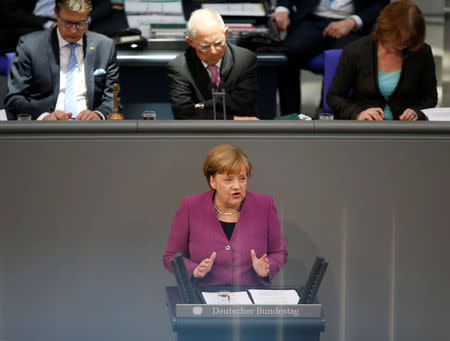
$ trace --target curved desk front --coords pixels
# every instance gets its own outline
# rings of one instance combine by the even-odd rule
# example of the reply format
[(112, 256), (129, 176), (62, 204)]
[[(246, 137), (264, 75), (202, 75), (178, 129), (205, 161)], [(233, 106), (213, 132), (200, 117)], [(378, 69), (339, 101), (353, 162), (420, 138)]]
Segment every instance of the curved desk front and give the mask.
[(240, 122), (188, 121), (127, 121), (118, 122), (42, 122), (10, 121), (0, 122), (1, 187), (0, 194), (0, 230), (1, 278), (0, 283), (1, 339), (44, 341), (52, 339), (75, 341), (122, 340), (173, 340), (168, 319), (164, 288), (176, 281), (161, 263), (174, 215), (183, 196), (209, 190), (201, 169), (205, 156), (212, 146), (229, 142), (245, 151), (254, 166), (248, 189), (273, 196), (289, 255), (287, 263), (276, 277), (274, 285), (287, 286), (306, 281), (305, 264), (311, 264), (315, 255), (323, 255), (331, 261), (319, 293), (326, 320), (326, 327), (320, 341), (339, 341), (345, 329), (345, 341), (387, 340), (394, 331), (398, 340), (421, 341), (431, 333), (437, 341), (448, 339), (450, 328), (444, 302), (450, 302), (450, 271), (440, 271), (448, 268), (450, 231), (450, 122), (274, 121)]
[[(131, 112), (142, 109), (145, 105), (149, 105), (154, 102), (169, 102), (169, 79), (167, 73), (167, 63), (184, 51), (164, 50), (144, 50), (142, 51), (118, 51), (118, 59), (120, 70), (120, 87), (121, 101), (123, 105), (125, 114)], [(285, 64), (287, 60), (285, 55), (281, 53), (262, 53), (257, 53), (258, 110), (259, 110), (258, 116), (262, 119), (273, 119), (276, 113), (277, 70), (279, 66)], [(132, 120), (135, 117), (125, 117)]]

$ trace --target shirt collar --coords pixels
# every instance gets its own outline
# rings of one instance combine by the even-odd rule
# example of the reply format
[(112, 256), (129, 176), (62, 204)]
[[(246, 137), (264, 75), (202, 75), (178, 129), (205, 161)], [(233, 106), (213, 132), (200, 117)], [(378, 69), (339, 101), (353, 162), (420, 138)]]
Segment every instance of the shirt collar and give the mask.
[[(215, 64), (217, 67), (219, 71), (221, 66), (221, 65), (223, 58), (222, 58), (217, 62), (219, 63)], [(208, 64), (204, 63), (206, 62), (201, 61), (205, 68), (209, 67), (208, 66)]]
[[(59, 28), (57, 28), (57, 34), (59, 46), (60, 48), (63, 47), (67, 46), (70, 43), (65, 40), (64, 39), (60, 33)], [(81, 46), (83, 46), (83, 37), (76, 43), (79, 44)]]

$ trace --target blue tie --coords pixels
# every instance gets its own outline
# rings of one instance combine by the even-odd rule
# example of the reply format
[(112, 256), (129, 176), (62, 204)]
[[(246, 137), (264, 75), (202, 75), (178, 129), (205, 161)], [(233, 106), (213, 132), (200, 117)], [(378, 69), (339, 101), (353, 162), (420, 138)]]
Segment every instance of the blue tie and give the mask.
[(76, 94), (75, 91), (76, 90), (75, 77), (76, 70), (78, 66), (75, 54), (75, 49), (78, 44), (76, 43), (71, 43), (67, 45), (71, 49), (70, 55), (68, 61), (65, 96), (64, 111), (66, 113), (72, 113), (71, 119), (74, 119), (78, 113), (77, 110)]

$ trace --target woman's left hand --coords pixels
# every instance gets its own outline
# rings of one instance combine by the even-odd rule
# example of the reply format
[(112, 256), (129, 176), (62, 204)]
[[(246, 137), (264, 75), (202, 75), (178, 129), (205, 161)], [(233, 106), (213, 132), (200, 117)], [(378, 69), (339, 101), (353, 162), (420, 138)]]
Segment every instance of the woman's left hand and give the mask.
[(250, 254), (251, 254), (252, 262), (253, 267), (256, 273), (261, 277), (266, 277), (269, 273), (269, 263), (268, 259), (267, 254), (264, 254), (261, 258), (257, 258), (256, 254), (254, 250), (255, 249), (251, 249)]
[(417, 114), (414, 110), (407, 108), (399, 117), (400, 120), (418, 120), (418, 116)]

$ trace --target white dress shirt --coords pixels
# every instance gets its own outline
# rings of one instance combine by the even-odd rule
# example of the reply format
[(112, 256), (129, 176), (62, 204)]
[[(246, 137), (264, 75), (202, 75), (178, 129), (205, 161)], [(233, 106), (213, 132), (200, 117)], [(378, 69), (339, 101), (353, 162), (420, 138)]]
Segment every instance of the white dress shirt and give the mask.
[[(319, 4), (312, 13), (318, 16), (327, 18), (340, 19), (351, 18), (355, 20), (356, 24), (356, 30), (362, 29), (363, 25), (362, 19), (358, 16), (354, 14), (354, 6), (352, 0), (321, 0)], [(289, 12), (288, 8), (281, 6), (275, 8), (275, 12)]]
[[(76, 92), (77, 114), (87, 109), (87, 90), (85, 73), (85, 69), (83, 47), (83, 37), (77, 43), (78, 45), (75, 49), (75, 55), (77, 60), (78, 66), (75, 72)], [(64, 106), (68, 61), (70, 54), (70, 49), (68, 45), (69, 43), (63, 39), (58, 28), (57, 32), (60, 54), (60, 76), (59, 91), (55, 110), (59, 110), (64, 111)], [(37, 119), (41, 120), (50, 114), (47, 112), (42, 114)], [(101, 118), (104, 119), (104, 115), (96, 110), (96, 113), (100, 114)], [(71, 117), (75, 118), (76, 114)]]

